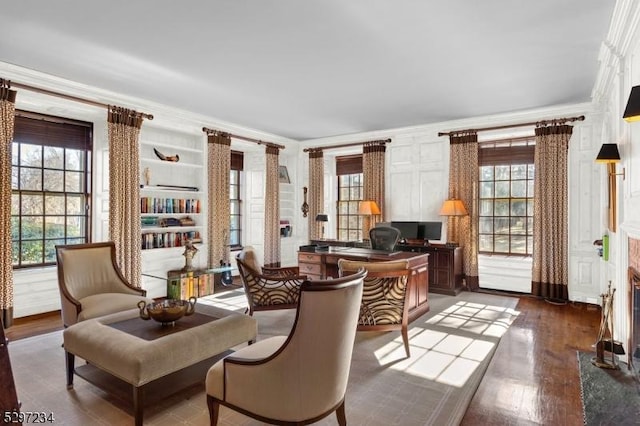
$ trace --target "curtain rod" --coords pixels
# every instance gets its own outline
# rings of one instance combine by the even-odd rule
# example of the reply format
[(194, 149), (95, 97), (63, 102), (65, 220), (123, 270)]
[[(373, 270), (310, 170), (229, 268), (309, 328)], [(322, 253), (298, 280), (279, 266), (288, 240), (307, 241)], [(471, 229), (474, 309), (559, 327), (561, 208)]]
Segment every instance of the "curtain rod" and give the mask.
[(542, 121), (524, 123), (489, 127), (484, 128), (474, 129), (459, 130), (447, 132), (439, 132), (437, 136), (450, 136), (465, 133), (471, 133), (475, 132), (492, 130), (496, 130), (519, 127), (532, 126), (542, 126), (550, 124), (561, 124), (569, 122), (580, 121), (584, 121), (585, 116), (583, 115), (576, 117), (563, 118), (548, 120), (540, 120)]
[(316, 151), (321, 151), (330, 149), (346, 147), (362, 145), (369, 143), (389, 143), (392, 141), (389, 137), (388, 139), (374, 140), (363, 142), (352, 143), (346, 144), (332, 145), (323, 147), (307, 148), (303, 149), (303, 152)]
[[(87, 104), (94, 106), (103, 107), (107, 109), (111, 109), (111, 105), (100, 102), (78, 97), (71, 95), (61, 93), (50, 90), (32, 86), (20, 83), (13, 82), (9, 80), (3, 80), (9, 83), (9, 88), (12, 83), (14, 87), (30, 91), (52, 96)], [(139, 113), (142, 117), (152, 121), (154, 117), (152, 114), (143, 113)]]
[(280, 149), (285, 149), (285, 146), (278, 144), (242, 136), (231, 133), (203, 127), (202, 130), (204, 132), (208, 135), (212, 135), (227, 136), (255, 143), (259, 145), (263, 145), (273, 147)]

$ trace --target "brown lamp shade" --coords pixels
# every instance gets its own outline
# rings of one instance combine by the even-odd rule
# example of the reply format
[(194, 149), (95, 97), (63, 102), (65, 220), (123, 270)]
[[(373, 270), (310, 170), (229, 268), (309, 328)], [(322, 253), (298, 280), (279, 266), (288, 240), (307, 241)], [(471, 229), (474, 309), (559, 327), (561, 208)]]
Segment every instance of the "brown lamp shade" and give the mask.
[(596, 158), (596, 162), (603, 163), (616, 163), (621, 160), (617, 144), (613, 143), (603, 144)]
[(440, 215), (445, 216), (464, 216), (469, 215), (462, 201), (458, 199), (449, 199), (445, 200), (440, 211)]
[(624, 120), (628, 122), (640, 121), (640, 86), (634, 86), (631, 91), (623, 116)]
[(358, 213), (361, 215), (376, 215), (381, 213), (379, 208), (376, 202), (367, 200), (368, 201), (361, 201), (359, 205), (359, 209)]
[(328, 215), (326, 214), (317, 214), (316, 218), (314, 219), (318, 222), (328, 222)]

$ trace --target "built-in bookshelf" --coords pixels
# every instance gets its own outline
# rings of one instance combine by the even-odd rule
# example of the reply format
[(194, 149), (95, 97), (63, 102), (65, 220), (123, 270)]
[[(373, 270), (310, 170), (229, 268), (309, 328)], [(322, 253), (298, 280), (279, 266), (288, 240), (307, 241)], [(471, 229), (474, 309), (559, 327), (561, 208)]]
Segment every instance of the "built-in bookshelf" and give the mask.
[[(206, 185), (207, 180), (206, 159), (206, 143), (203, 135), (149, 127), (143, 127), (140, 139), (140, 216), (142, 240), (142, 262), (143, 284), (149, 297), (167, 297), (168, 284), (168, 271), (176, 270), (185, 267), (184, 244), (191, 239), (198, 251), (193, 258), (193, 267), (198, 268), (206, 268), (206, 237), (207, 196)], [(161, 160), (160, 156), (178, 161)]]
[[(203, 242), (204, 229), (203, 208), (205, 202), (202, 187), (204, 183), (203, 156), (203, 148), (183, 143), (169, 143), (150, 140), (141, 140), (141, 159), (140, 216), (142, 232), (142, 250), (166, 249), (183, 246), (189, 239), (198, 244)], [(162, 160), (161, 156), (177, 161)]]

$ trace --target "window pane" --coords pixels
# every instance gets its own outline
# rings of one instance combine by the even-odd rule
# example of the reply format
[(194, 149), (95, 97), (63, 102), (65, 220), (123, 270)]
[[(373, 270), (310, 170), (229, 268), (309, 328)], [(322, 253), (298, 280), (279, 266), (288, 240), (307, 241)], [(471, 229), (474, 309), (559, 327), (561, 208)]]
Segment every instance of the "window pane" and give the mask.
[(493, 170), (493, 166), (483, 166), (481, 167), (480, 168), (480, 180), (483, 181), (493, 180), (493, 175), (494, 177)]
[(42, 191), (42, 169), (24, 168), (20, 169), (19, 189), (25, 191), (23, 190)]
[(491, 180), (491, 182), (484, 182), (480, 183), (480, 198), (493, 198), (493, 193), (494, 184)]
[(46, 218), (45, 229), (45, 234), (46, 238), (65, 238), (65, 216), (51, 216)]
[(495, 218), (494, 221), (494, 227), (495, 225), (494, 232), (496, 234), (508, 234), (509, 232), (509, 226), (510, 222), (509, 218)]
[(231, 229), (239, 229), (240, 227), (240, 218), (241, 217), (233, 215), (235, 216), (231, 216), (230, 221), (230, 225)]
[(350, 190), (347, 186), (347, 188), (341, 188), (339, 192), (340, 201), (341, 200), (348, 200), (350, 195)]
[(12, 263), (15, 264), (19, 263), (20, 246), (19, 245), (12, 236), (12, 240), (13, 238), (14, 240), (12, 243)]
[(362, 198), (362, 188), (360, 187), (354, 187), (350, 189), (350, 199), (354, 200), (361, 200)]
[(19, 189), (19, 171), (18, 167), (12, 167), (12, 171), (11, 190), (15, 190)]
[(510, 219), (511, 225), (511, 233), (514, 234), (522, 235), (526, 235), (526, 218), (522, 217), (513, 217)]
[(508, 216), (509, 214), (509, 207), (510, 209), (509, 203), (510, 205), (509, 200), (500, 200), (496, 199), (495, 202), (495, 208), (494, 215), (497, 216)]
[(493, 236), (491, 235), (480, 235), (479, 238), (479, 249), (480, 251), (484, 251), (493, 252)]
[(67, 216), (67, 237), (84, 237), (85, 221), (84, 216)]
[(359, 210), (359, 201), (351, 201), (353, 202), (349, 202), (349, 213), (352, 215), (357, 215)]
[(56, 240), (49, 240), (45, 241), (45, 262), (55, 262), (56, 258), (55, 245), (60, 245), (65, 244), (65, 240), (63, 239), (58, 239)]
[(67, 195), (66, 209), (66, 213), (72, 215), (80, 215), (84, 213), (83, 201), (84, 197), (82, 196), (71, 195)]
[(531, 237), (527, 237), (527, 254), (532, 254), (533, 252), (533, 238)]
[(240, 214), (240, 202), (235, 200), (231, 200), (230, 203), (230, 212), (232, 215), (236, 215)]
[(11, 237), (12, 241), (15, 241), (19, 239), (19, 224), (20, 220), (18, 216), (12, 216), (11, 219)]
[(495, 179), (496, 181), (509, 180), (510, 178), (510, 166), (496, 166), (495, 169)]
[(479, 220), (479, 232), (483, 234), (488, 233), (493, 233), (493, 218), (487, 218), (481, 217)]
[(43, 167), (53, 169), (63, 169), (64, 163), (64, 149), (59, 147), (44, 146), (44, 160)]
[(526, 222), (527, 226), (527, 235), (533, 235), (533, 218), (529, 217), (528, 217)]
[(519, 181), (512, 181), (511, 184), (511, 196), (514, 197), (526, 197), (526, 188), (527, 186), (526, 181), (522, 180), (517, 180)]
[(495, 182), (495, 198), (506, 198), (510, 196), (510, 182), (508, 181), (501, 181), (499, 182)]
[(522, 236), (512, 236), (511, 239), (511, 251), (512, 253), (521, 254), (525, 254), (527, 253), (526, 242), (526, 237)]
[(513, 200), (512, 198), (511, 203), (511, 215), (514, 216), (526, 216), (526, 207), (527, 207), (525, 199), (517, 199)]
[(356, 216), (349, 216), (348, 219), (348, 227), (351, 228), (357, 228), (359, 224), (358, 221), (358, 217)]
[(239, 235), (240, 235), (240, 231), (239, 231), (234, 230), (230, 231), (230, 237), (229, 244), (233, 246), (234, 245), (238, 245), (240, 244), (240, 240)]
[(65, 175), (66, 180), (65, 181), (65, 191), (72, 192), (83, 192), (83, 172), (66, 172)]
[(70, 170), (83, 171), (84, 166), (83, 155), (83, 151), (79, 150), (67, 149), (66, 152), (66, 162), (65, 160), (66, 169)]
[(45, 215), (65, 215), (65, 199), (64, 195), (46, 195), (45, 198)]
[(57, 170), (44, 170), (44, 191), (56, 191), (60, 192), (64, 191), (64, 172)]
[(512, 180), (521, 179), (526, 179), (527, 170), (527, 166), (525, 165), (514, 165), (512, 166), (511, 167), (511, 178)]
[(239, 199), (239, 188), (237, 185), (231, 184), (230, 187), (230, 199)]
[(531, 198), (534, 197), (534, 182), (533, 180), (529, 180), (528, 182), (527, 180), (527, 197)]
[(534, 164), (529, 164), (527, 167), (527, 174), (528, 174), (527, 178), (533, 180), (534, 178), (535, 172), (535, 168)]
[(481, 200), (480, 203), (480, 215), (483, 216), (489, 216), (493, 215), (493, 205), (494, 203), (492, 199), (490, 200)]
[(22, 219), (21, 228), (21, 239), (42, 239), (44, 234), (43, 227), (43, 217), (41, 216), (32, 217), (28, 216), (24, 216)]
[(41, 239), (36, 241), (23, 241), (22, 246), (22, 251), (20, 261), (23, 264), (39, 264), (43, 263), (43, 242)]
[(20, 214), (25, 215), (43, 215), (43, 198), (42, 194), (33, 195), (29, 194), (22, 194), (22, 200)]
[(504, 235), (495, 235), (495, 246), (494, 251), (500, 253), (509, 253), (509, 237)]
[(38, 145), (26, 144), (20, 144), (20, 166), (27, 166), (35, 167), (39, 168), (42, 167), (42, 146)]

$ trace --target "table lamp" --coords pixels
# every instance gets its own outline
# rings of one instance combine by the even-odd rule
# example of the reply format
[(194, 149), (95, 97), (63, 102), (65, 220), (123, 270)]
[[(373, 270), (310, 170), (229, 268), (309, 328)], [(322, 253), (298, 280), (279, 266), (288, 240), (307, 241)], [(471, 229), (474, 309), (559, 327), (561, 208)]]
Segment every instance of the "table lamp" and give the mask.
[(320, 222), (322, 226), (321, 227), (321, 239), (324, 239), (324, 230), (325, 230), (324, 226), (324, 222), (328, 222), (328, 215), (326, 214), (317, 214), (316, 219), (315, 217), (316, 222)]
[[(370, 200), (364, 200), (360, 202), (358, 214), (361, 215), (369, 216), (369, 228), (370, 226), (371, 216), (380, 214), (381, 212), (378, 205), (376, 201)], [(363, 239), (368, 239), (369, 229), (368, 229), (363, 229)]]
[[(468, 215), (467, 211), (462, 200), (456, 199), (449, 199), (444, 201), (440, 211), (440, 215), (450, 217), (459, 217)], [(446, 246), (450, 247), (454, 247), (458, 246), (458, 242), (447, 242)]]

